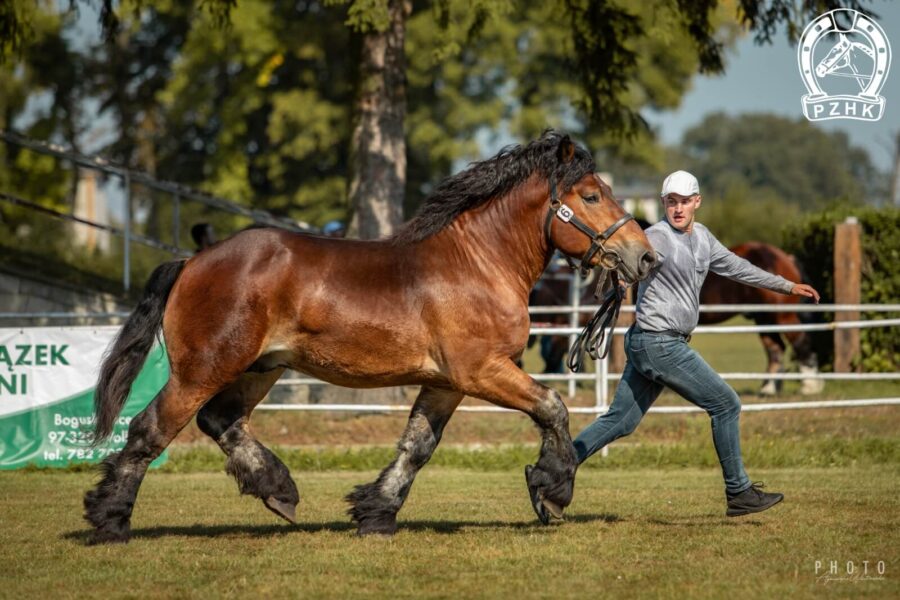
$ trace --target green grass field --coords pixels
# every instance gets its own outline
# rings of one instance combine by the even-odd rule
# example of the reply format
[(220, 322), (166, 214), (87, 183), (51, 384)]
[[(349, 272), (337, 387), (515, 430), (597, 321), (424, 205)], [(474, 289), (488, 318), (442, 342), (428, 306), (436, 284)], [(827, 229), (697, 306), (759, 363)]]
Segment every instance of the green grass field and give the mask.
[[(244, 597), (557, 598), (579, 597), (662, 598), (898, 598), (900, 593), (900, 406), (744, 413), (741, 419), (743, 453), (750, 477), (786, 494), (785, 503), (760, 515), (727, 520), (721, 480), (706, 415), (648, 415), (634, 434), (613, 444), (608, 457), (595, 456), (578, 470), (575, 498), (564, 522), (540, 527), (529, 506), (521, 467), (536, 458), (539, 434), (524, 414), (455, 414), (431, 463), (422, 471), (399, 518), (400, 532), (392, 539), (355, 537), (342, 497), (356, 484), (370, 481), (389, 460), (407, 417), (403, 414), (255, 413), (253, 429), (289, 465), (301, 491), (298, 526), (285, 525), (254, 499), (239, 496), (235, 483), (223, 473), (224, 457), (191, 423), (174, 444), (168, 464), (148, 475), (135, 507), (132, 542), (128, 546), (88, 547), (80, 500), (96, 479), (91, 470), (0, 472), (0, 598), (102, 596), (118, 598)], [(755, 335), (698, 336), (693, 344), (720, 371), (763, 370), (765, 360)], [(898, 396), (897, 382), (829, 383), (818, 399)], [(759, 402), (756, 382), (735, 382), (744, 403)], [(796, 382), (788, 382), (780, 401), (803, 401)], [(582, 389), (570, 405), (592, 405), (594, 390)], [(589, 415), (572, 415), (573, 436), (591, 421)], [(664, 392), (660, 405), (685, 405), (684, 399)]]
[[(253, 499), (238, 496), (235, 485), (223, 473), (149, 474), (132, 519), (134, 538), (128, 546), (84, 547), (86, 528), (80, 517), (80, 498), (94, 477), (86, 473), (4, 473), (0, 479), (0, 560), (3, 597), (315, 597), (494, 598), (637, 597), (890, 598), (900, 594), (897, 466), (884, 467), (762, 470), (755, 475), (787, 494), (786, 502), (766, 513), (737, 519), (726, 519), (718, 472), (712, 469), (586, 471), (579, 474), (575, 500), (565, 522), (542, 528), (529, 508), (521, 473), (429, 468), (422, 472), (401, 515), (399, 533), (392, 539), (354, 537), (341, 497), (355, 484), (373, 478), (376, 472), (295, 473), (302, 495), (299, 526), (284, 525)], [(823, 580), (831, 560), (855, 563), (858, 573), (844, 581)], [(868, 579), (861, 576), (862, 561), (869, 561)], [(884, 561), (884, 575), (876, 574), (877, 561)]]

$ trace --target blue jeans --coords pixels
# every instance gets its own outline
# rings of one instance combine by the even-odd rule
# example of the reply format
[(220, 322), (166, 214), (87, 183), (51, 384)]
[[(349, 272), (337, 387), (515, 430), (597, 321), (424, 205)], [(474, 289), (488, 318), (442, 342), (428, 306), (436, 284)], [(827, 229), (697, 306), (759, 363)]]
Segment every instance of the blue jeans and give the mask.
[(626, 367), (608, 412), (599, 417), (579, 434), (574, 443), (579, 464), (614, 440), (632, 433), (664, 387), (668, 387), (689, 401), (705, 410), (711, 417), (713, 439), (728, 493), (738, 493), (752, 486), (742, 463), (739, 428), (740, 400), (737, 394), (683, 338), (645, 332), (632, 327), (625, 336)]

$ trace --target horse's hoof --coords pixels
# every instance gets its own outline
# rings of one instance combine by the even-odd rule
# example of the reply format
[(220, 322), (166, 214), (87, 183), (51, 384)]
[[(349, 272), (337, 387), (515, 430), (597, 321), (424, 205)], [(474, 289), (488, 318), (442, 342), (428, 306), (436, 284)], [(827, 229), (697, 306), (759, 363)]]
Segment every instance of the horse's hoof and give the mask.
[(275, 514), (283, 518), (292, 524), (296, 524), (296, 505), (284, 502), (272, 496), (270, 496), (264, 500), (265, 506)]
[(773, 396), (777, 395), (777, 390), (776, 386), (774, 382), (770, 382), (760, 388), (759, 393), (760, 396)]
[(130, 538), (130, 534), (125, 532), (113, 532), (101, 530), (95, 530), (88, 538), (86, 542), (88, 546), (107, 544), (127, 544)]
[(560, 506), (553, 502), (547, 499), (544, 499), (541, 501), (544, 508), (549, 512), (551, 516), (558, 520), (562, 520), (564, 516), (564, 510)]
[(541, 495), (538, 491), (536, 486), (532, 486), (530, 482), (530, 476), (533, 469), (533, 465), (526, 465), (525, 472), (526, 482), (531, 502), (532, 507), (541, 523), (544, 525), (548, 525), (550, 520), (550, 516), (545, 505), (545, 502)]
[(395, 519), (377, 518), (363, 519), (359, 524), (356, 534), (358, 536), (374, 536), (391, 537), (396, 533), (397, 525)]

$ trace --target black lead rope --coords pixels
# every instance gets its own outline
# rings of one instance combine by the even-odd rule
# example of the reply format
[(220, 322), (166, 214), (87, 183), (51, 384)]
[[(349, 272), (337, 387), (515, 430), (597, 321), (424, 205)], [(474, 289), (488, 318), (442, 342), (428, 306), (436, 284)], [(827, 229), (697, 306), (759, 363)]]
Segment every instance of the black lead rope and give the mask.
[(621, 287), (617, 273), (613, 271), (608, 273), (608, 280), (602, 277), (598, 280), (597, 297), (605, 285), (611, 285), (611, 289), (606, 293), (603, 302), (598, 310), (578, 336), (569, 351), (567, 365), (572, 372), (582, 372), (584, 367), (584, 356), (586, 351), (595, 360), (607, 358), (614, 330), (625, 294), (624, 288)]

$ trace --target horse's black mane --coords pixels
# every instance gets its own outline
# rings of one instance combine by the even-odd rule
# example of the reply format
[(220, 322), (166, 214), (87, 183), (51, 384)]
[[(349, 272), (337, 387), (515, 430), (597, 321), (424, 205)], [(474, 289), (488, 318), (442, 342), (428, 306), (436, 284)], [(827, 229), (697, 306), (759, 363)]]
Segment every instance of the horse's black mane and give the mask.
[(541, 137), (525, 146), (515, 145), (504, 148), (495, 156), (486, 160), (470, 164), (467, 169), (442, 181), (432, 195), (427, 198), (415, 216), (398, 231), (392, 239), (399, 243), (416, 242), (433, 235), (447, 226), (462, 213), (479, 206), (493, 198), (502, 196), (523, 183), (535, 172), (548, 179), (553, 175), (557, 179), (560, 196), (586, 174), (596, 171), (591, 153), (576, 144), (574, 156), (569, 163), (560, 163), (558, 156), (559, 145), (569, 136), (547, 129)]

